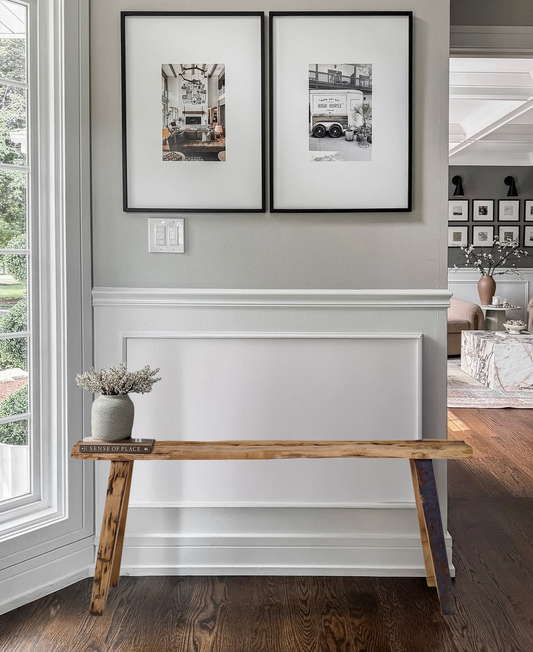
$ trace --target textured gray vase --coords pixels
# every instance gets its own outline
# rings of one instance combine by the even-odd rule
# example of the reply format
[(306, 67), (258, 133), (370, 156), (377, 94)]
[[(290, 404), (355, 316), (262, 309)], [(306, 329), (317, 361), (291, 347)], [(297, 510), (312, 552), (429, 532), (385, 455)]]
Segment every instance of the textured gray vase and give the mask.
[(134, 418), (134, 405), (128, 394), (124, 395), (102, 395), (93, 402), (92, 409), (92, 423), (91, 432), (93, 438), (103, 441), (117, 441), (130, 438), (131, 436)]

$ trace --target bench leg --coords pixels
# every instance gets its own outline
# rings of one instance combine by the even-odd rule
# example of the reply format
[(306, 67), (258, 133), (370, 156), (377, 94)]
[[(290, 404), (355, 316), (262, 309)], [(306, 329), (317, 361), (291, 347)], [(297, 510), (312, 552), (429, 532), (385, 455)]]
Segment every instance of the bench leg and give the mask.
[(118, 536), (111, 574), (110, 587), (116, 587), (119, 583), (121, 562), (124, 540), (127, 516), (132, 478), (134, 461), (129, 461), (129, 470), (125, 489), (125, 493), (120, 518)]
[(95, 571), (90, 614), (95, 615), (102, 615), (105, 605), (110, 584), (111, 576), (118, 537), (122, 510), (126, 493), (126, 487), (131, 471), (130, 462), (120, 462), (112, 461), (111, 465), (98, 552)]
[(425, 566), (427, 586), (436, 587), (435, 572), (426, 524), (423, 510), (422, 501), (415, 464), (415, 460), (411, 459), (410, 462), (416, 505), (422, 546)]
[(432, 460), (417, 460), (410, 460), (418, 516), (426, 570), (428, 585), (436, 585), (443, 615), (455, 615), (455, 606), (444, 537), (443, 529)]

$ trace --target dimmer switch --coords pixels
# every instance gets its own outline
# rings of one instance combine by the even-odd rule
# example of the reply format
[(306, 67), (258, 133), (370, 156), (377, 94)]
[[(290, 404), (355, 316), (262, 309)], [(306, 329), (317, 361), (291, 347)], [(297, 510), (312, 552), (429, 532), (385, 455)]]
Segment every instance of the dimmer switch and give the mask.
[(184, 218), (171, 219), (149, 218), (149, 252), (158, 253), (184, 253), (185, 249), (184, 242)]

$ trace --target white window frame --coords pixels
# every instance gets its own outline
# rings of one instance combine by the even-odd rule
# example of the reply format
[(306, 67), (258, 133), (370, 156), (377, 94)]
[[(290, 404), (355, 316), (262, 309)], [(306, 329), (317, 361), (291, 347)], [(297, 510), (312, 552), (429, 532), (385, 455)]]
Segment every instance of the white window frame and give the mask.
[(92, 329), (90, 259), (90, 212), (88, 0), (14, 0), (28, 7), (28, 161), (28, 199), (29, 209), (28, 239), (31, 262), (28, 284), (29, 305), (38, 306), (38, 310), (29, 310), (30, 344), (29, 348), (30, 402), (33, 436), (31, 448), (31, 494), (0, 503), (0, 570), (75, 541), (91, 537), (93, 532), (92, 465), (75, 463), (70, 458), (71, 446), (86, 434), (91, 398), (84, 395), (74, 384), (74, 376), (92, 363)]

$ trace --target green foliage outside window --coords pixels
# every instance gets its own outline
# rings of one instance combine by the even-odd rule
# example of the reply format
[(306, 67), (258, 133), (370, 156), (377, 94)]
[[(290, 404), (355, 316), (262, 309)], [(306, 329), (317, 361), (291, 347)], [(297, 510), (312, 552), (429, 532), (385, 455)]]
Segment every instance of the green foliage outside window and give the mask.
[[(26, 248), (26, 173), (21, 170), (1, 169), (0, 174), (0, 249)], [(20, 144), (13, 141), (12, 134), (26, 130), (26, 89), (3, 83), (0, 87), (0, 162), (11, 165), (26, 165), (27, 161)], [(25, 81), (25, 38), (20, 38), (0, 39), (0, 78)], [(7, 305), (20, 297), (27, 280), (27, 258), (25, 254), (7, 254), (0, 257), (0, 271), (11, 276), (19, 282), (18, 288), (13, 286), (13, 297), (10, 284), (3, 285)], [(0, 339), (0, 369), (19, 368), (27, 371), (27, 343), (25, 338)], [(0, 332), (22, 332), (27, 330), (27, 302), (25, 294), (0, 319)], [(27, 385), (15, 391), (0, 403), (0, 418), (26, 413), (28, 409), (28, 389)], [(27, 420), (0, 424), (0, 443), (22, 445), (27, 443)]]
[[(20, 414), (28, 413), (28, 387), (26, 386), (17, 390), (0, 403), (0, 418)], [(0, 443), (15, 445), (27, 445), (28, 424), (26, 420), (22, 420), (3, 424), (0, 424)]]

